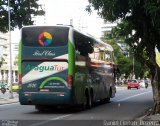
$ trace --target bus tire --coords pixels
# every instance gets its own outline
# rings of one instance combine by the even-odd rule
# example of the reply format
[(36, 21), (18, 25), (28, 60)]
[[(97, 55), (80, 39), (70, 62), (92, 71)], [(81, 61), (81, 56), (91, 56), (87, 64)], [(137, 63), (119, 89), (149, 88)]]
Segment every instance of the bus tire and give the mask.
[(87, 102), (88, 104), (87, 99), (88, 101), (87, 96), (88, 96), (87, 93), (88, 95), (88, 90), (86, 90), (84, 96), (84, 100), (82, 104), (80, 106), (80, 110), (82, 110), (82, 111), (86, 109), (87, 107)]
[(110, 103), (110, 99), (112, 96), (112, 92), (113, 94), (112, 89), (113, 88), (110, 88), (110, 92), (109, 93), (110, 95), (107, 99), (106, 97), (106, 102), (109, 103)]
[(93, 102), (92, 94), (88, 92), (86, 95), (87, 104), (86, 105), (87, 110), (88, 109), (92, 108)]
[(102, 99), (101, 103), (110, 103), (110, 99), (112, 96), (112, 88), (110, 88), (109, 93), (109, 97)]

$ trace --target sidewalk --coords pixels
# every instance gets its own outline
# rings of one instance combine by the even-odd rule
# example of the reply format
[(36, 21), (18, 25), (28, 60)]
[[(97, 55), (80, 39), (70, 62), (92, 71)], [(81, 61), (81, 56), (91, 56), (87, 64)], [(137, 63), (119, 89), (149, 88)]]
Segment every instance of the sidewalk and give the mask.
[(152, 111), (151, 110), (150, 108), (149, 110), (145, 112), (145, 114), (137, 119), (138, 120), (140, 121), (140, 126), (160, 126), (160, 114), (151, 115), (147, 116), (148, 112)]
[(10, 98), (10, 94), (8, 90), (4, 93), (6, 94), (2, 94), (0, 90), (0, 105), (5, 104), (15, 103), (19, 102), (18, 97), (18, 93), (14, 92), (13, 93), (13, 98)]
[[(137, 123), (138, 126), (160, 126), (160, 114), (154, 114), (156, 115), (144, 116), (138, 119), (136, 119)], [(133, 126), (132, 124), (131, 126)]]

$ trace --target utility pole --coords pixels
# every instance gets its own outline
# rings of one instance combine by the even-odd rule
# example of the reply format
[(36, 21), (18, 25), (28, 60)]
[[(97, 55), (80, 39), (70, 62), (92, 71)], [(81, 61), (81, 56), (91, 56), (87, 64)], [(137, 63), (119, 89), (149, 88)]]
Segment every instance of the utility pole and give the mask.
[(134, 76), (134, 70), (135, 72), (134, 67), (134, 51), (133, 54), (133, 74), (132, 78), (135, 79)]
[(10, 58), (9, 71), (9, 80), (10, 90), (9, 88), (10, 95), (10, 99), (13, 99), (13, 95), (12, 86), (12, 56), (11, 43), (11, 34), (10, 23), (11, 25), (10, 20), (10, 0), (8, 0), (8, 25), (9, 29), (8, 27), (9, 37), (8, 35), (9, 39), (7, 40), (9, 40), (10, 54)]

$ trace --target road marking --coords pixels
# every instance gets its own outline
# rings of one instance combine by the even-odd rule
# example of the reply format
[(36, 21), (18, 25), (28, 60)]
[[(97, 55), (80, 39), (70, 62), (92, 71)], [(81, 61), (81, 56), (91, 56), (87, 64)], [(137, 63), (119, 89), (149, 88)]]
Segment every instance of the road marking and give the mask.
[(50, 119), (51, 120), (59, 120), (67, 117), (73, 115), (71, 114), (67, 114), (69, 115), (65, 115), (54, 118)]
[(139, 94), (128, 97), (118, 100), (114, 101), (117, 102), (126, 101), (126, 100), (139, 96), (144, 94), (151, 93), (153, 91), (149, 91), (147, 92), (139, 93)]
[(30, 125), (31, 126), (36, 126), (45, 125), (50, 122), (53, 121), (54, 121), (58, 120), (63, 119), (72, 115), (73, 114), (66, 114), (68, 115), (57, 116), (59, 117), (52, 118), (46, 121), (41, 122)]

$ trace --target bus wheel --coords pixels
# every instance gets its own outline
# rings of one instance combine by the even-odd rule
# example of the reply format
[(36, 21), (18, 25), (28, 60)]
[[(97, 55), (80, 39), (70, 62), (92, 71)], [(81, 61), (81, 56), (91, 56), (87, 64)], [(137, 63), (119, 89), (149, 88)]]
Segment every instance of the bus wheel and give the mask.
[(91, 93), (89, 96), (89, 93), (86, 97), (87, 101), (86, 108), (88, 109), (92, 108), (93, 100)]
[(110, 97), (112, 97), (112, 88), (110, 88), (109, 93), (109, 97), (105, 98), (99, 101), (103, 104), (104, 103), (110, 103)]

